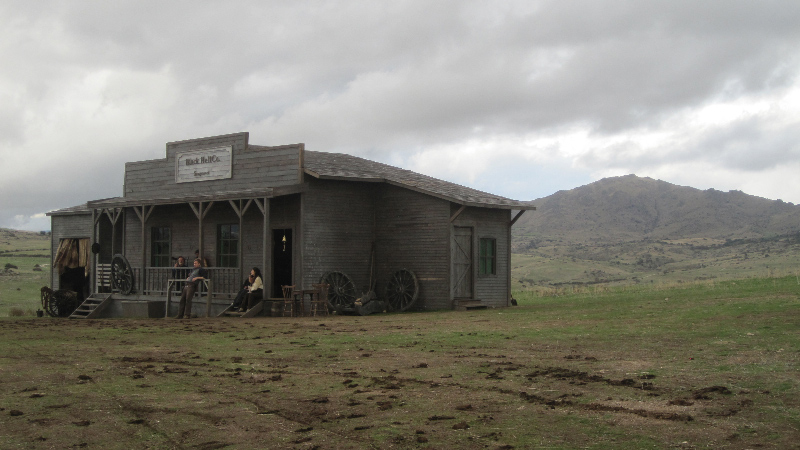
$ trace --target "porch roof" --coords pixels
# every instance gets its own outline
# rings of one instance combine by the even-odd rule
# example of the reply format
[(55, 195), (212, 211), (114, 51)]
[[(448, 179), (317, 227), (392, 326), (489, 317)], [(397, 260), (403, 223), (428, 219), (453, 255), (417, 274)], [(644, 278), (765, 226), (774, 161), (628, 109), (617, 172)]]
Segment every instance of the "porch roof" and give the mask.
[(85, 202), (83, 204), (51, 211), (46, 213), (47, 216), (62, 215), (80, 215), (91, 214), (91, 210)]
[(227, 191), (203, 193), (194, 194), (189, 196), (185, 195), (169, 197), (141, 198), (119, 197), (91, 201), (86, 204), (88, 210), (94, 209), (120, 207), (128, 207), (142, 205), (161, 205), (180, 204), (203, 201), (204, 202), (260, 198), (273, 197), (273, 188), (260, 188), (235, 191)]
[(454, 183), (441, 180), (411, 171), (345, 154), (310, 151), (306, 150), (304, 167), (307, 174), (320, 179), (359, 181), (370, 182), (384, 182), (430, 195), (467, 206), (523, 210), (536, 210), (532, 202), (515, 200), (477, 190)]

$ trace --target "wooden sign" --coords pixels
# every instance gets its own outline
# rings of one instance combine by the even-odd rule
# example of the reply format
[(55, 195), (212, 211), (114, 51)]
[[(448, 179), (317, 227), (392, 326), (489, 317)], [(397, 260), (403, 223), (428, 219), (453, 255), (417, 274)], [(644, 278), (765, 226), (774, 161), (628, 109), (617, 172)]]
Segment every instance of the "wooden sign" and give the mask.
[(216, 180), (220, 179), (231, 178), (232, 174), (232, 146), (207, 149), (187, 151), (176, 154), (176, 183)]

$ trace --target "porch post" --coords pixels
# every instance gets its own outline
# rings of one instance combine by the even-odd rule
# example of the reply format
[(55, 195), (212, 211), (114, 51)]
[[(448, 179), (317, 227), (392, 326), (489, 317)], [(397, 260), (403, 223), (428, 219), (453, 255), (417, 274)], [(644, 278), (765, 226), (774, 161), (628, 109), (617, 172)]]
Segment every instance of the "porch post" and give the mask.
[(142, 208), (143, 212), (141, 219), (141, 262), (140, 281), (141, 285), (140, 292), (141, 294), (145, 294), (146, 286), (147, 286), (146, 281), (147, 276), (146, 269), (146, 227), (147, 215), (145, 211), (147, 207), (143, 206)]
[[(95, 252), (91, 252), (91, 260), (90, 264), (91, 268), (90, 285), (91, 283), (90, 291), (90, 295), (96, 293), (96, 276), (97, 264)], [(93, 223), (91, 240), (92, 246), (97, 240), (97, 210), (93, 208), (92, 211), (92, 223)]]
[(203, 227), (204, 219), (208, 212), (214, 204), (214, 201), (206, 202), (207, 203), (204, 208), (204, 201), (198, 201), (197, 206), (192, 202), (188, 203), (198, 219), (198, 230), (199, 228), (198, 244), (199, 256), (202, 260), (204, 257), (204, 250), (203, 246), (204, 242), (203, 237)]
[(254, 199), (256, 205), (263, 215), (262, 242), (262, 274), (264, 286), (264, 298), (270, 298), (272, 295), (273, 274), (271, 268), (271, 240), (269, 239), (270, 217), (270, 205), (268, 196), (261, 199)]
[[(236, 282), (239, 283), (243, 280), (243, 276), (245, 272), (244, 264), (243, 251), (243, 215), (244, 213), (243, 208), (242, 201), (240, 198), (238, 205), (239, 207), (237, 212), (239, 219), (239, 235), (237, 241), (238, 248), (237, 251), (238, 255), (239, 277)], [(237, 288), (239, 287), (237, 283)]]
[[(198, 235), (199, 233), (198, 243), (199, 257), (201, 261), (201, 266), (204, 259), (204, 248), (203, 229), (204, 219), (208, 212), (214, 204), (214, 201), (207, 202), (205, 206), (203, 201), (199, 201), (196, 208), (190, 201), (189, 206), (191, 207), (198, 219)], [(207, 290), (207, 309), (206, 316), (209, 317), (212, 299), (212, 289)]]
[[(112, 239), (111, 246), (111, 250), (112, 258), (115, 253), (116, 229), (116, 220), (117, 216), (115, 215), (113, 220), (112, 221), (112, 236), (111, 241)], [(115, 212), (116, 214), (116, 209)]]
[(238, 266), (240, 272), (238, 280), (242, 280), (245, 272), (243, 253), (243, 217), (246, 210), (253, 200), (249, 200), (245, 205), (243, 198), (236, 201), (232, 200), (227, 200), (239, 219), (239, 236), (237, 242)]
[(272, 259), (271, 257), (272, 253), (272, 241), (270, 238), (270, 223), (271, 219), (270, 214), (270, 199), (266, 197), (264, 199), (264, 209), (263, 213), (264, 217), (263, 224), (263, 236), (262, 234), (264, 254), (263, 253), (262, 276), (269, 280), (269, 284), (265, 286), (265, 298), (269, 298), (272, 294), (273, 276), (272, 277), (273, 272), (271, 267)]
[(199, 208), (198, 221), (198, 235), (199, 233), (198, 242), (199, 257), (201, 260), (201, 267), (204, 256), (204, 246), (203, 231), (204, 218), (203, 203), (202, 201), (198, 203)]
[(145, 294), (147, 284), (146, 283), (147, 274), (146, 273), (146, 224), (154, 208), (154, 205), (149, 206), (145, 204), (138, 207), (134, 206), (133, 208), (140, 220), (141, 226), (141, 261), (140, 284), (140, 294)]

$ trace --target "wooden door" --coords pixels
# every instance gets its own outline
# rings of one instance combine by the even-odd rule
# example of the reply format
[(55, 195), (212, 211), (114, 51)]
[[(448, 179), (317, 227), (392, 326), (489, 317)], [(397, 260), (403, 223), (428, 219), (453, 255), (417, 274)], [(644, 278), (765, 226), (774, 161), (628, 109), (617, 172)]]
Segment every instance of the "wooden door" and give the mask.
[(455, 226), (453, 230), (451, 249), (451, 285), (453, 298), (473, 298), (473, 236), (471, 227), (459, 227)]

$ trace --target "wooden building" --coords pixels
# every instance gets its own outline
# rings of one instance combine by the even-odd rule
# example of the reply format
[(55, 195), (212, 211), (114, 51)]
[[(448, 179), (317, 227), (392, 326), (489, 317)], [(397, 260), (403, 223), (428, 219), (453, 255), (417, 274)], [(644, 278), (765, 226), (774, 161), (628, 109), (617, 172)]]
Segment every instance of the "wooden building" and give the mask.
[[(165, 159), (126, 163), (123, 197), (95, 200), (83, 205), (51, 212), (53, 248), (52, 287), (78, 290), (76, 279), (64, 279), (64, 261), (57, 261), (57, 249), (67, 240), (78, 247), (95, 244), (85, 268), (85, 294), (108, 291), (107, 268), (114, 254), (124, 254), (133, 269), (133, 286), (130, 295), (112, 294), (114, 303), (163, 300), (175, 257), (185, 256), (190, 266), (197, 248), (210, 263), (209, 268), (214, 285), (212, 302), (214, 313), (225, 308), (252, 266), (262, 268), (267, 296), (280, 297), (280, 286), (290, 284), (306, 289), (331, 270), (348, 275), (359, 295), (369, 290), (371, 280), (379, 298), (390, 275), (401, 268), (416, 274), (420, 293), (413, 309), (451, 309), (471, 305), (498, 307), (509, 306), (511, 226), (524, 211), (536, 209), (528, 202), (516, 201), (350, 155), (306, 151), (303, 145), (259, 146), (248, 143), (248, 132), (226, 135), (167, 143)], [(123, 309), (118, 304), (103, 313), (108, 316), (123, 315)], [(205, 303), (194, 302), (197, 315), (205, 315)]]

